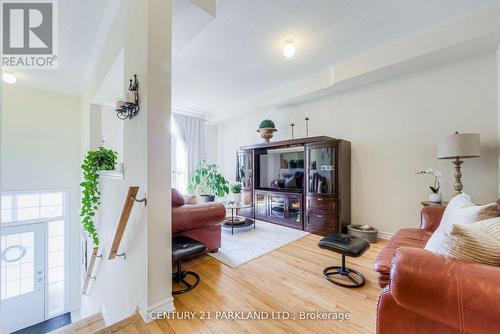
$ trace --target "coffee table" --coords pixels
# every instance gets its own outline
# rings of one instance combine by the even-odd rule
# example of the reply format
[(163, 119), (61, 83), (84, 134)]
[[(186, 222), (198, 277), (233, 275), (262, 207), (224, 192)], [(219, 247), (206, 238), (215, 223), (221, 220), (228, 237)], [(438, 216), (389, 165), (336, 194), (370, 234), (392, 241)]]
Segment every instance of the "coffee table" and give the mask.
[[(231, 233), (233, 236), (235, 228), (242, 228), (250, 226), (253, 224), (255, 230), (255, 212), (254, 207), (252, 203), (248, 204), (241, 202), (224, 202), (225, 209), (231, 209), (231, 220), (227, 220), (221, 225), (224, 227), (231, 228)], [(253, 213), (254, 219), (245, 218), (237, 216), (237, 210), (242, 209), (250, 208), (251, 206), (253, 209)]]

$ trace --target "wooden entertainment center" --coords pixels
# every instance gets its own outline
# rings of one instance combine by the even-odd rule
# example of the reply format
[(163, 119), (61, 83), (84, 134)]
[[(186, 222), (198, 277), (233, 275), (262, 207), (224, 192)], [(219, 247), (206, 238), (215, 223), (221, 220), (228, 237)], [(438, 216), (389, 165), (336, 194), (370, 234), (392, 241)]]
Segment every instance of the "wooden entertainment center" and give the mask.
[(313, 137), (242, 146), (237, 153), (237, 160), (236, 179), (242, 183), (242, 194), (244, 202), (253, 201), (255, 208), (242, 210), (238, 214), (252, 218), (255, 210), (255, 218), (261, 220), (302, 230), (321, 235), (325, 235), (332, 232), (342, 232), (344, 226), (350, 224), (351, 199), (351, 165), (350, 142), (325, 136)]

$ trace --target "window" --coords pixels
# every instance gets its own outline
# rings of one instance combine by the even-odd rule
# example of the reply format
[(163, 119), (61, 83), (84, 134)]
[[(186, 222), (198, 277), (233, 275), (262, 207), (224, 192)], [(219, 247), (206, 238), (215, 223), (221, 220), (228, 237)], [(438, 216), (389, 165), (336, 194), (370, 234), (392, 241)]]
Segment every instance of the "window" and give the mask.
[(2, 195), (1, 202), (1, 218), (2, 224), (14, 223), (58, 218), (63, 216), (64, 196), (63, 192), (52, 192), (24, 193), (20, 192), (20, 193)]
[(171, 131), (172, 135), (171, 150), (172, 158), (171, 156), (172, 166), (172, 187), (177, 189), (180, 193), (186, 193), (187, 191), (188, 180), (187, 169), (187, 149), (183, 141), (180, 137), (177, 127), (173, 118), (172, 119), (172, 124)]

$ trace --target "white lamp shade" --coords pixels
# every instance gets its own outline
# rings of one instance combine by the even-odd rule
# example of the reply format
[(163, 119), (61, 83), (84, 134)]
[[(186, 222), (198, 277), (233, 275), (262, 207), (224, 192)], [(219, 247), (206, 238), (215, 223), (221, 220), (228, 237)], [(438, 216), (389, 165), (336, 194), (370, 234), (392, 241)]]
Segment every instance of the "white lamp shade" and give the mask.
[(480, 156), (480, 135), (473, 133), (467, 133), (459, 134), (457, 133), (452, 135), (440, 138), (437, 144), (437, 159), (472, 158)]

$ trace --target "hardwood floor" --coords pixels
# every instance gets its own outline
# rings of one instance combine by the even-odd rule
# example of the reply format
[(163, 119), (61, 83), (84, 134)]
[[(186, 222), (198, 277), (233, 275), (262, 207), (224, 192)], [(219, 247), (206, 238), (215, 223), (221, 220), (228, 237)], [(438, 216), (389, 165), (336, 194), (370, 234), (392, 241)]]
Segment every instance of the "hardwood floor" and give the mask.
[[(380, 290), (376, 283), (376, 276), (372, 269), (372, 264), (376, 256), (385, 245), (385, 240), (373, 245), (360, 259), (347, 258), (347, 265), (362, 272), (368, 282), (364, 287), (357, 289), (341, 288), (330, 283), (323, 278), (322, 271), (324, 267), (340, 264), (340, 255), (320, 249), (316, 245), (320, 236), (309, 235), (297, 241), (234, 269), (227, 266), (208, 256), (203, 256), (186, 263), (185, 267), (198, 273), (201, 278), (200, 284), (191, 292), (175, 297), (176, 312), (198, 312), (198, 318), (191, 320), (159, 320), (146, 325), (142, 322), (121, 330), (120, 333), (153, 333), (287, 333), (375, 333), (376, 303)], [(351, 319), (342, 321), (322, 320), (214, 320), (217, 311), (286, 311), (297, 317), (300, 311), (311, 312), (351, 312)], [(200, 320), (199, 316), (202, 311), (211, 312), (212, 320)]]

